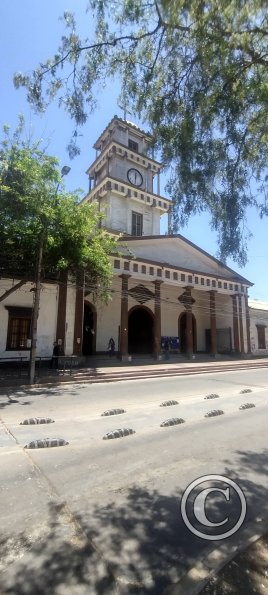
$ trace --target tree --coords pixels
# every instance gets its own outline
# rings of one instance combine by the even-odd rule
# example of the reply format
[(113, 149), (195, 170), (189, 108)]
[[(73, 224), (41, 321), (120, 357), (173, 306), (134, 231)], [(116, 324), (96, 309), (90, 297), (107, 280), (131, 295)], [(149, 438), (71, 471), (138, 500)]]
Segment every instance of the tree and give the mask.
[(15, 285), (0, 297), (0, 302), (28, 281), (35, 282), (35, 295), (32, 320), (31, 370), (30, 381), (34, 380), (34, 367), (41, 282), (50, 279), (58, 280), (60, 271), (65, 270), (74, 275), (78, 271), (84, 271), (89, 292), (106, 299), (112, 277), (112, 271), (109, 255), (115, 248), (115, 242), (109, 234), (99, 228), (100, 216), (94, 204), (79, 203), (79, 193), (67, 193), (64, 189), (57, 159), (47, 155), (40, 147), (40, 143), (32, 144), (21, 141), (20, 130), (10, 139), (7, 126), (0, 153), (0, 258), (1, 276), (11, 277), (17, 279)]
[(66, 32), (55, 55), (37, 68), (30, 77), (17, 73), (14, 85), (27, 87), (28, 99), (40, 111), (44, 109), (46, 103), (58, 97), (60, 104), (69, 114), (75, 123), (74, 135), (69, 146), (70, 154), (75, 155), (79, 150), (76, 143), (77, 127), (82, 126), (95, 106), (97, 84), (101, 85), (116, 74), (121, 77), (122, 86), (121, 103), (150, 126), (160, 157), (171, 172), (167, 189), (174, 202), (174, 226), (183, 225), (192, 214), (208, 211), (211, 215), (211, 226), (218, 231), (220, 257), (224, 260), (230, 255), (241, 264), (246, 263), (247, 241), (246, 217), (248, 206), (257, 207), (261, 217), (268, 214), (267, 193), (268, 86), (268, 20), (267, 3), (263, 0), (124, 0), (115, 3), (109, 0), (89, 0), (88, 18), (95, 16), (96, 29), (94, 38), (81, 39), (76, 27), (75, 16), (64, 12)]

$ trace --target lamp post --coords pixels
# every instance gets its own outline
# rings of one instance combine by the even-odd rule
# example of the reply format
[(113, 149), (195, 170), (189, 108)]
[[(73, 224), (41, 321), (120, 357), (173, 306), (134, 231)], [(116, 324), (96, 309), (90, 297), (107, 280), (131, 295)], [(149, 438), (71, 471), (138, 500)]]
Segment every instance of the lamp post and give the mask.
[[(35, 365), (36, 361), (37, 339), (37, 326), (39, 311), (40, 302), (41, 286), (41, 277), (42, 269), (43, 253), (45, 236), (46, 230), (44, 226), (40, 236), (39, 248), (38, 252), (36, 272), (34, 293), (33, 308), (31, 324), (31, 329), (30, 338), (31, 342), (30, 353), (29, 378), (29, 383), (34, 385), (35, 379)], [(71, 168), (68, 166), (63, 166), (61, 170), (61, 176), (62, 178), (69, 173)], [(56, 199), (60, 183), (58, 181), (55, 194)]]

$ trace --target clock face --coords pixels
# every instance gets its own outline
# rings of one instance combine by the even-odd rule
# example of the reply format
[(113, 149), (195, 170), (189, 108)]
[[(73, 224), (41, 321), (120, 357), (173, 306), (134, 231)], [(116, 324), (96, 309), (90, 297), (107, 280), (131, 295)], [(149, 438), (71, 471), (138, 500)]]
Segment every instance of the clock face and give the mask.
[(142, 185), (143, 181), (143, 178), (141, 174), (137, 169), (132, 168), (130, 169), (129, 169), (127, 173), (127, 177), (130, 183), (138, 187)]

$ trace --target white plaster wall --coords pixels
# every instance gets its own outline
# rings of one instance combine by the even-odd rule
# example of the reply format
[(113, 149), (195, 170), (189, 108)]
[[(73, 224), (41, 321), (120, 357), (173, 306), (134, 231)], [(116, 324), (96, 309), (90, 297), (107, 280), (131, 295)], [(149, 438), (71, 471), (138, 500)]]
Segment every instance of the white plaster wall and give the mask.
[(152, 210), (152, 235), (159, 235), (160, 233), (160, 222), (161, 216), (159, 212), (157, 210), (153, 209)]
[(115, 196), (117, 195), (111, 195), (109, 199), (109, 211), (107, 225), (112, 229), (123, 231), (128, 231), (127, 226), (128, 228), (128, 221), (127, 223), (128, 215), (128, 203), (125, 197)]
[[(160, 225), (160, 216), (159, 212), (150, 207), (145, 204), (144, 205), (129, 198), (111, 194), (107, 200), (103, 201), (102, 208), (106, 214), (105, 224), (112, 229), (124, 231), (130, 234), (132, 233), (132, 212), (140, 213), (143, 217), (143, 235), (151, 235), (154, 233), (159, 233)], [(130, 246), (131, 250), (134, 246)]]
[(139, 148), (139, 153), (144, 153), (146, 149), (146, 144), (140, 137), (135, 135), (135, 132), (130, 129), (124, 129), (120, 127), (122, 126), (117, 126), (114, 130), (112, 136), (113, 139), (128, 147), (128, 139), (130, 139), (136, 142), (138, 142)]
[(111, 336), (113, 337), (116, 345), (116, 351), (118, 348), (118, 328), (120, 324), (121, 310), (121, 280), (116, 277), (113, 282), (112, 287), (111, 299), (107, 305), (100, 303), (96, 304), (97, 312), (97, 322), (96, 351), (108, 351), (108, 342)]
[(70, 279), (68, 281), (67, 291), (66, 310), (66, 325), (65, 348), (65, 355), (72, 355), (73, 353), (74, 328), (75, 316), (76, 289), (76, 285), (72, 283)]
[[(143, 179), (142, 185), (138, 187), (139, 190), (143, 190), (145, 191), (152, 192), (153, 187), (152, 176), (152, 172), (143, 166), (139, 164), (135, 164), (132, 162), (122, 158), (118, 157), (111, 157), (109, 164), (109, 174), (120, 182), (120, 181), (130, 184), (127, 174), (129, 169), (138, 169), (142, 175)], [(135, 186), (132, 187), (135, 188)]]
[(161, 287), (161, 336), (167, 336), (178, 337), (178, 319), (180, 315), (184, 310), (184, 308), (177, 299), (180, 294), (180, 288), (175, 288), (170, 285), (163, 284)]
[(246, 311), (245, 296), (243, 295), (241, 296), (242, 312), (242, 322), (243, 328), (244, 346), (244, 350), (246, 354), (248, 351), (247, 333), (246, 316)]
[(57, 315), (58, 301), (58, 285), (46, 285), (42, 285), (38, 323), (37, 336), (37, 355), (42, 356), (50, 356), (53, 352), (53, 346), (56, 336)]
[[(110, 336), (113, 336), (116, 343), (116, 350), (118, 347), (118, 328), (120, 324), (121, 306), (121, 279), (118, 277), (114, 277), (112, 288), (112, 298), (108, 306), (99, 304), (97, 307), (97, 342), (96, 347), (97, 351), (106, 351)], [(185, 312), (185, 307), (178, 301), (178, 297), (184, 292), (184, 287), (178, 287), (164, 282), (161, 286), (161, 336), (178, 336), (178, 321), (180, 314)], [(195, 300), (192, 310), (196, 320), (197, 340), (197, 351), (205, 351), (206, 347), (205, 336), (205, 330), (210, 328), (210, 300), (208, 291), (202, 291), (192, 290), (192, 295)], [(231, 296), (216, 293), (216, 314), (217, 328), (232, 328), (233, 322), (232, 303)], [(128, 286), (130, 289), (140, 284), (154, 293), (155, 289), (154, 284), (138, 277), (130, 276)], [(129, 295), (128, 302), (128, 310), (135, 306), (139, 306), (138, 302)], [(143, 304), (154, 313), (154, 297)], [(233, 335), (232, 337), (232, 347), (233, 345)]]
[[(192, 308), (192, 312), (195, 317), (196, 321), (196, 337), (197, 341), (196, 343), (197, 351), (205, 351), (205, 329), (210, 328), (209, 302), (209, 296), (207, 292), (202, 291), (198, 292), (199, 291), (192, 290), (191, 294), (195, 302)], [(183, 289), (179, 294), (183, 293)], [(185, 311), (185, 308), (182, 309)]]
[(109, 172), (111, 176), (112, 177), (122, 181), (128, 182), (127, 177), (127, 171), (130, 167), (130, 164), (126, 162), (123, 158), (115, 157), (111, 157), (109, 163)]
[(216, 323), (217, 329), (222, 329), (231, 328), (231, 346), (234, 350), (234, 345), (233, 322), (233, 311), (232, 300), (231, 296), (226, 295), (218, 293), (217, 292), (215, 297), (216, 307)]
[[(260, 355), (264, 355), (268, 354), (268, 310), (262, 310), (251, 308), (249, 308), (250, 316), (250, 329), (251, 349), (253, 354)], [(265, 331), (266, 349), (258, 349), (258, 337), (256, 324), (264, 325), (266, 326)]]
[[(154, 210), (153, 207), (147, 207), (142, 205), (143, 208), (139, 207), (138, 211), (135, 212), (142, 212), (143, 216), (143, 235), (151, 235), (153, 232), (153, 214)], [(136, 206), (133, 202), (132, 211), (136, 210)]]
[[(53, 350), (53, 344), (56, 334), (57, 310), (57, 301), (58, 289), (57, 285), (47, 284), (42, 284), (42, 289), (40, 299), (40, 306), (37, 331), (37, 355), (42, 357), (51, 355)], [(29, 350), (7, 351), (6, 346), (8, 323), (8, 312), (4, 306), (33, 307), (33, 292), (29, 291), (33, 288), (33, 284), (27, 283), (0, 303), (0, 357), (16, 357), (21, 356), (25, 357), (29, 355)], [(0, 296), (6, 290), (12, 287), (14, 281), (2, 279), (0, 282)]]
[(204, 254), (197, 249), (189, 245), (179, 238), (166, 238), (164, 236), (158, 239), (150, 239), (141, 241), (132, 242), (132, 249), (138, 257), (154, 260), (158, 262), (169, 263), (176, 266), (205, 273), (215, 274), (215, 276), (220, 275), (229, 278), (233, 277), (232, 273)]

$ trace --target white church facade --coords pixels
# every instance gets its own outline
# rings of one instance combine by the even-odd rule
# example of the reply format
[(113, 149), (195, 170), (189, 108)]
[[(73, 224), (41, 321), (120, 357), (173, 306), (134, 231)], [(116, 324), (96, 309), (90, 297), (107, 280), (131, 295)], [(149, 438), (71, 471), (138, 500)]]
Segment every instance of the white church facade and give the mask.
[[(129, 359), (136, 354), (148, 354), (160, 359), (164, 341), (169, 341), (170, 348), (190, 356), (199, 352), (215, 355), (219, 353), (268, 353), (268, 335), (265, 323), (268, 318), (268, 310), (262, 314), (259, 331), (248, 303), (248, 291), (252, 283), (179, 234), (160, 235), (160, 220), (162, 215), (170, 213), (171, 201), (160, 194), (161, 164), (148, 155), (149, 135), (131, 123), (115, 116), (95, 143), (96, 157), (87, 172), (89, 179), (89, 191), (83, 200), (96, 202), (103, 213), (105, 227), (119, 238), (120, 254), (111, 258), (114, 273), (110, 300), (107, 305), (95, 302), (81, 279), (76, 283), (44, 284), (41, 297), (37, 348), (39, 356), (51, 356), (54, 340), (60, 341), (66, 354), (86, 356), (107, 353), (109, 338), (113, 337), (121, 359)], [(29, 283), (0, 303), (0, 359), (30, 353), (26, 335), (29, 331), (32, 303), (31, 285)], [(0, 280), (5, 289), (14, 281)]]

